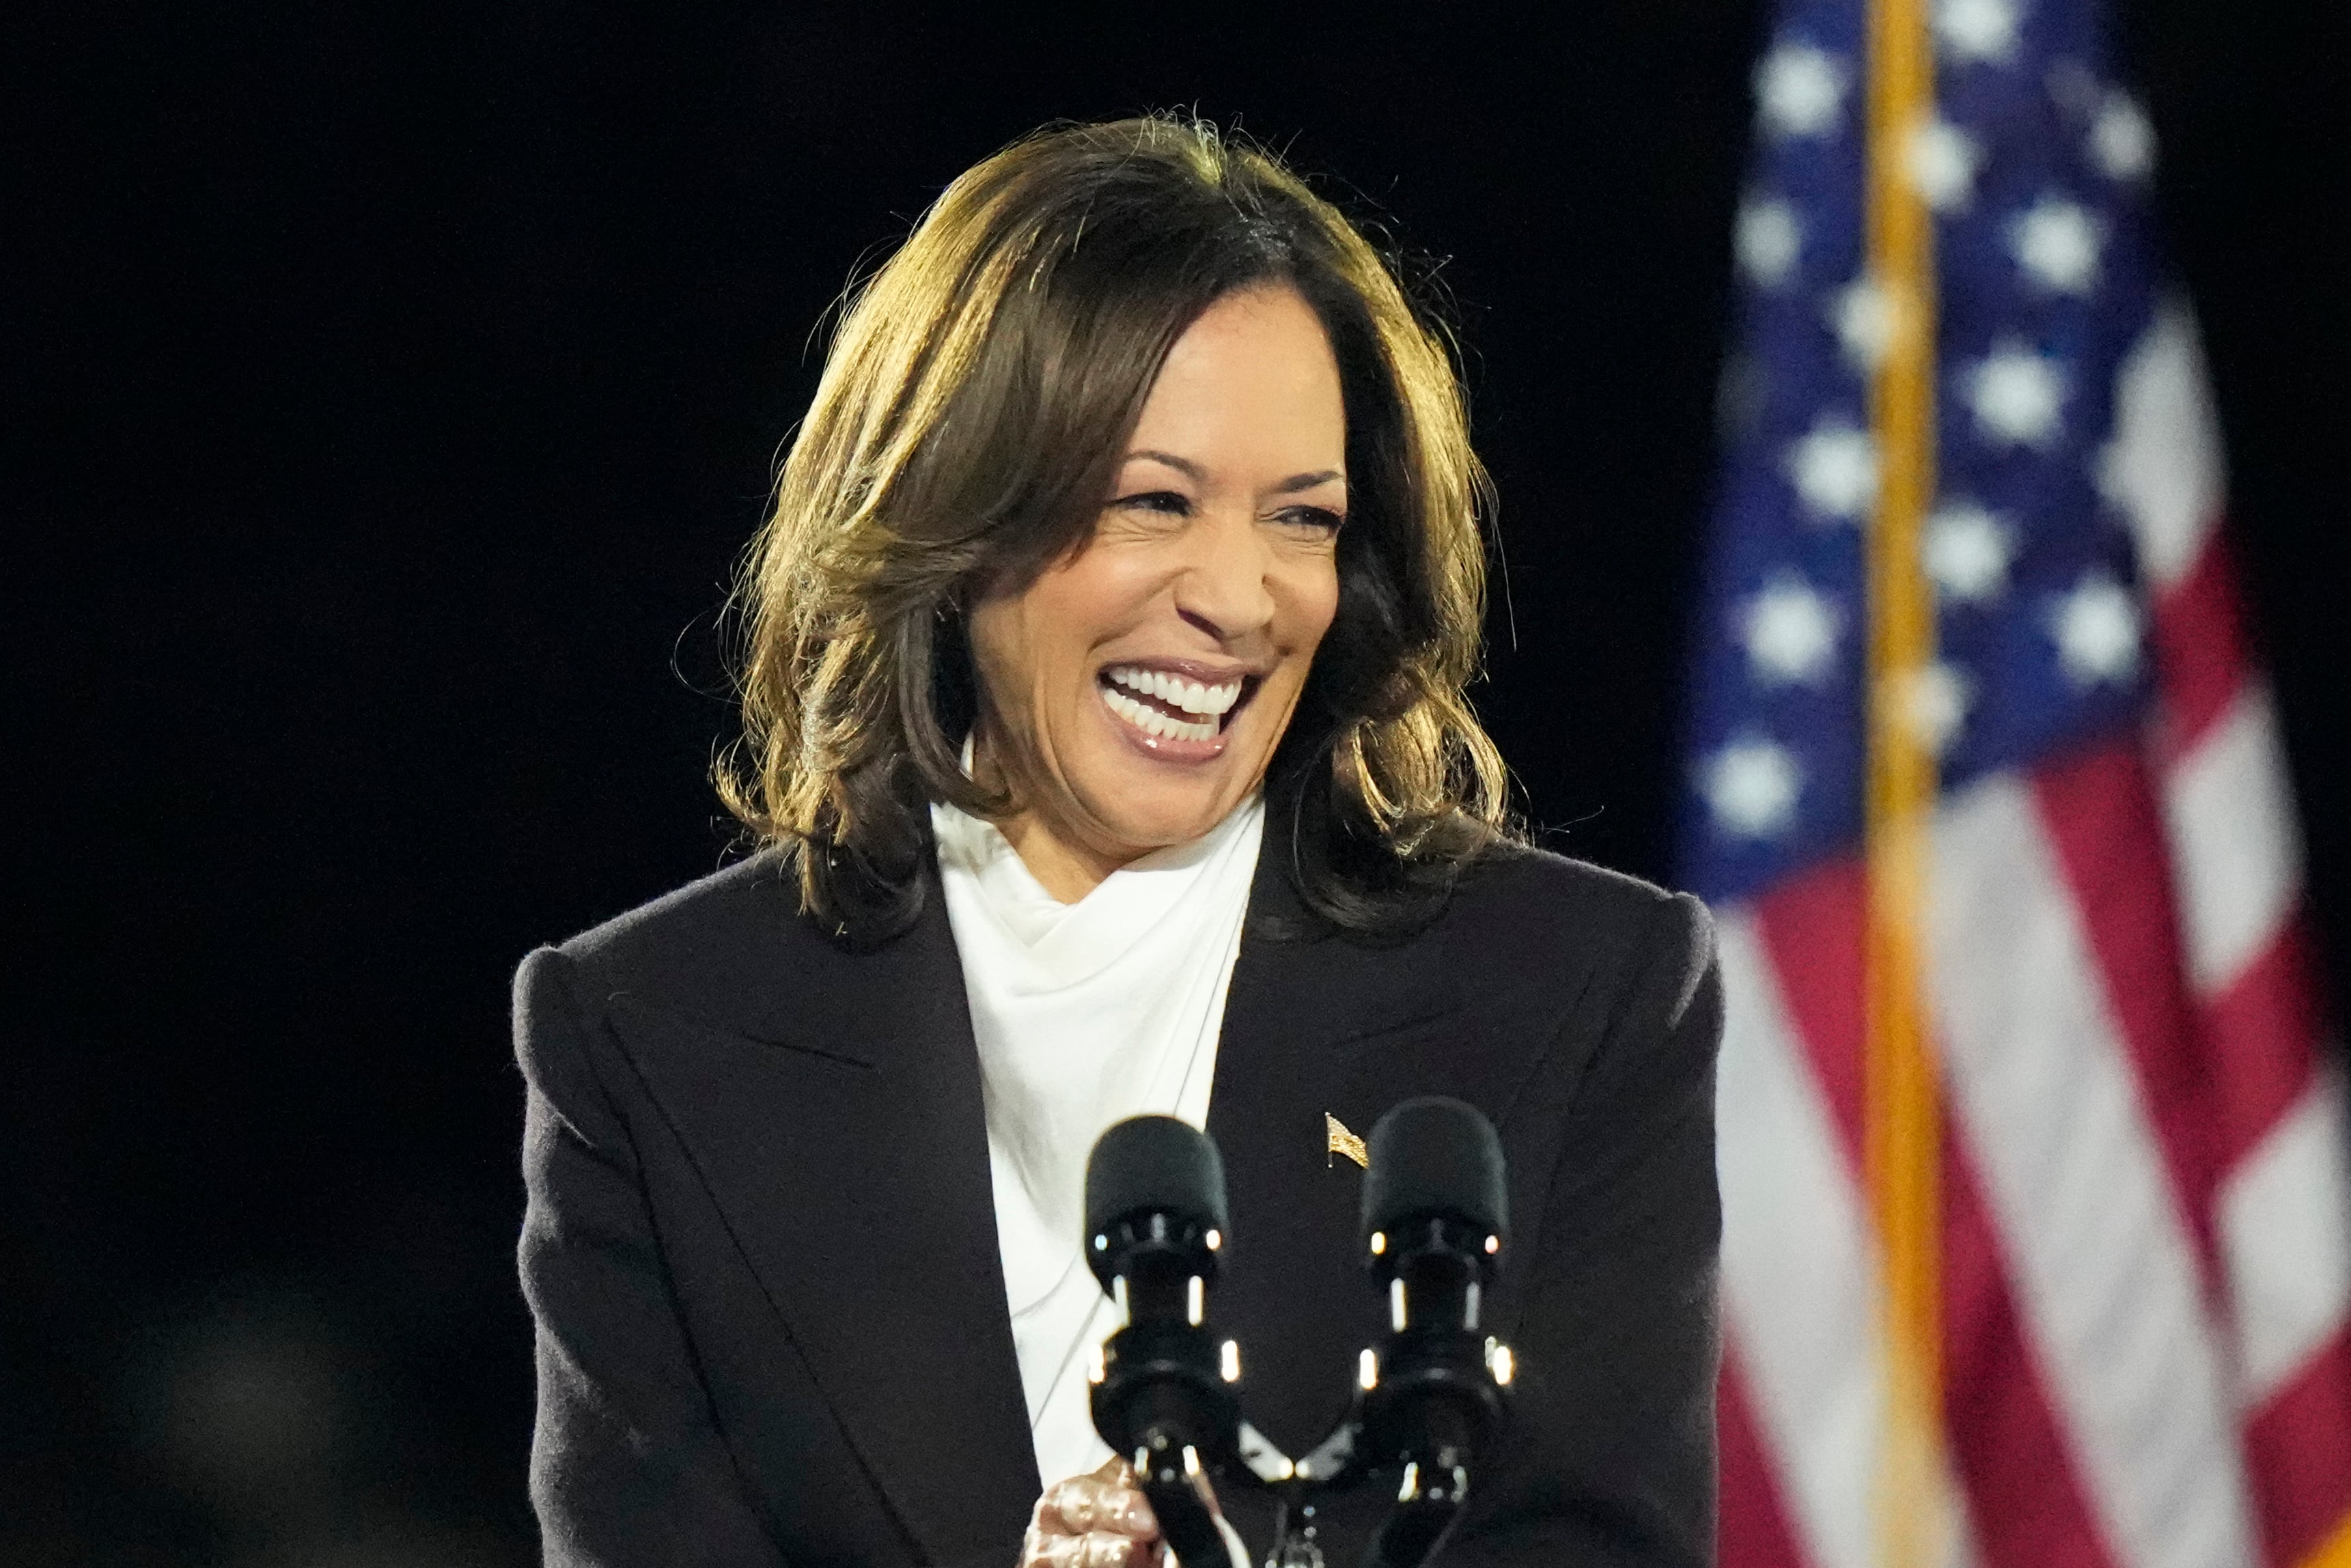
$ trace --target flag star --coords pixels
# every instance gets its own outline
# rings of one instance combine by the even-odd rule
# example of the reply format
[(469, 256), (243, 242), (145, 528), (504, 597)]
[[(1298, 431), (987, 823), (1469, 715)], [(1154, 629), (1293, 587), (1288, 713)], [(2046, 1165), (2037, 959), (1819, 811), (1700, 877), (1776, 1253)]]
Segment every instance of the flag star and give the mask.
[(1895, 293), (1865, 276), (1834, 293), (1828, 314), (1848, 362), (1860, 373), (1870, 374), (1883, 361), (1901, 319)]
[(2057, 597), (2050, 615), (2050, 627), (2058, 649), (2061, 668), (2076, 685), (2085, 687), (2104, 682), (2125, 683), (2137, 672), (2141, 632), (2139, 610), (2132, 595), (2103, 570), (2093, 570), (2073, 590)]
[(1760, 116), (1766, 129), (1775, 137), (1790, 139), (1819, 136), (1834, 128), (1846, 88), (1846, 71), (1836, 57), (1811, 46), (1790, 42), (1778, 45), (1768, 53), (1756, 68), (1755, 89)]
[(1970, 200), (1975, 175), (1981, 161), (1981, 153), (1975, 142), (1959, 129), (1941, 120), (1929, 120), (1916, 126), (1907, 143), (1907, 171), (1915, 188), (1931, 208), (1940, 213), (1964, 208)]
[(1799, 578), (1785, 576), (1776, 579), (1748, 601), (1741, 615), (1740, 631), (1757, 679), (1766, 685), (1816, 684), (1830, 672), (1841, 621), (1834, 605)]
[(1787, 475), (1813, 514), (1835, 522), (1856, 522), (1878, 497), (1878, 446), (1865, 430), (1857, 430), (1831, 414), (1787, 450)]
[(2089, 136), (2089, 152), (2097, 167), (2111, 179), (2126, 183), (2141, 180), (2152, 171), (2156, 151), (2154, 131), (2145, 113), (2127, 94), (2115, 90), (2107, 94), (2094, 117)]
[(2003, 445), (2047, 446), (2062, 433), (2060, 416), (2065, 390), (2064, 374), (2053, 361), (2012, 342), (1995, 347), (1989, 356), (1964, 373), (1964, 397), (1981, 433)]
[(1980, 604), (2003, 591), (2013, 547), (2011, 530), (1984, 507), (1962, 500), (1941, 507), (1927, 521), (1924, 541), (1924, 564), (1945, 601)]
[(1875, 501), (1878, 482), (1878, 456), (1870, 434), (1829, 416), (1790, 447), (1786, 461), (1786, 471), (1806, 507), (1818, 517), (1832, 520), (1858, 520)]
[(1940, 662), (1910, 670), (1889, 687), (1900, 720), (1930, 751), (1939, 756), (1960, 730), (1972, 700), (1972, 689), (1964, 674), (1949, 664)]
[(1792, 825), (1801, 788), (1801, 773), (1796, 759), (1787, 748), (1766, 738), (1748, 738), (1729, 743), (1703, 766), (1699, 784), (1719, 829), (1734, 837), (1758, 840), (1778, 837)]
[(1934, 10), (1933, 26), (1938, 40), (1950, 60), (2002, 63), (2011, 58), (2015, 51), (2020, 19), (2017, 0), (1940, 0)]
[(2040, 287), (2053, 293), (2087, 295), (2096, 281), (2102, 239), (2096, 222), (2084, 206), (2053, 196), (2043, 196), (2009, 225), (2009, 249), (2013, 259)]
[(1802, 252), (1802, 228), (1792, 204), (1776, 197), (1750, 198), (1741, 205), (1736, 220), (1734, 247), (1740, 266), (1755, 286), (1773, 289), (1788, 280)]

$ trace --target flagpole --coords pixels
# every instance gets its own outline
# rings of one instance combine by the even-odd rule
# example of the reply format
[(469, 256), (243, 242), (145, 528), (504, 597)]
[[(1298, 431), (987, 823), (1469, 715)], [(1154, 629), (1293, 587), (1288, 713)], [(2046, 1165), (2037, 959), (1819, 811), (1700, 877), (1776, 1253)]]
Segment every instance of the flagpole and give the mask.
[(1868, 879), (1865, 1097), (1867, 1178), (1883, 1247), (1881, 1351), (1886, 1405), (1876, 1491), (1880, 1561), (1887, 1568), (1933, 1568), (1942, 1555), (1946, 1530), (1939, 1503), (1942, 1441), (1938, 1080), (1926, 1002), (1926, 925), (1930, 821), (1937, 791), (1936, 763), (1920, 719), (1935, 639), (1933, 603), (1924, 575), (1919, 539), (1935, 486), (1935, 267), (1931, 217), (1909, 170), (1913, 150), (1934, 112), (1933, 61), (1924, 0), (1868, 0), (1866, 253), (1870, 281), (1881, 293), (1891, 331), (1871, 384), (1871, 417), (1880, 479), (1868, 537), (1869, 703), (1865, 835)]

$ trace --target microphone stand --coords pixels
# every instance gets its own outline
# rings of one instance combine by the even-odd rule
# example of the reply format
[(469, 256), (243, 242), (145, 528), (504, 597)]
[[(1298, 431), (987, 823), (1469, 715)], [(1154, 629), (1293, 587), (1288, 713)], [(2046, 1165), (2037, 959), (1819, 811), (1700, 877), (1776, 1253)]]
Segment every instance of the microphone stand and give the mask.
[(1448, 1214), (1424, 1214), (1373, 1239), (1374, 1260), (1395, 1265), (1387, 1278), (1392, 1331), (1360, 1357), (1356, 1400), (1348, 1418), (1310, 1455), (1293, 1464), (1272, 1451), (1246, 1427), (1240, 1448), (1253, 1474), (1280, 1493), (1270, 1568), (1322, 1568), (1313, 1514), (1320, 1497), (1400, 1469), (1397, 1500), (1372, 1543), (1364, 1568), (1425, 1568), (1449, 1537), (1483, 1462), (1510, 1419), (1507, 1390), (1516, 1368), (1509, 1349), (1479, 1331), (1480, 1300), (1500, 1243), (1496, 1234)]
[(1092, 1267), (1118, 1306), (1123, 1325), (1102, 1345), (1090, 1376), (1093, 1425), (1114, 1451), (1128, 1455), (1168, 1546), (1191, 1568), (1249, 1568), (1248, 1548), (1217, 1507), (1213, 1479), (1262, 1486), (1276, 1494), (1276, 1535), (1266, 1568), (1324, 1568), (1315, 1514), (1323, 1496), (1401, 1469), (1398, 1497), (1368, 1552), (1364, 1568), (1425, 1568), (1456, 1527), (1475, 1474), (1507, 1421), (1510, 1352), (1479, 1332), (1480, 1301), (1499, 1262), (1506, 1216), (1501, 1145), (1484, 1115), (1461, 1102), (1426, 1098), (1395, 1107), (1374, 1128), (1364, 1203), (1366, 1262), (1390, 1298), (1391, 1333), (1362, 1354), (1352, 1414), (1306, 1458), (1293, 1462), (1240, 1418), (1238, 1348), (1211, 1337), (1206, 1309), (1227, 1221), (1221, 1163), (1203, 1134), (1168, 1117), (1135, 1117), (1106, 1132), (1089, 1161), (1086, 1202)]
[[(1456, 1407), (1428, 1416), (1432, 1440), (1404, 1460), (1396, 1501), (1366, 1551), (1362, 1568), (1426, 1568), (1457, 1526), (1475, 1473), (1479, 1422)], [(1360, 1448), (1367, 1425), (1360, 1408), (1283, 1479), (1250, 1476), (1276, 1496), (1274, 1538), (1264, 1568), (1325, 1568), (1317, 1518), (1322, 1500), (1394, 1472), (1394, 1465), (1370, 1462)]]

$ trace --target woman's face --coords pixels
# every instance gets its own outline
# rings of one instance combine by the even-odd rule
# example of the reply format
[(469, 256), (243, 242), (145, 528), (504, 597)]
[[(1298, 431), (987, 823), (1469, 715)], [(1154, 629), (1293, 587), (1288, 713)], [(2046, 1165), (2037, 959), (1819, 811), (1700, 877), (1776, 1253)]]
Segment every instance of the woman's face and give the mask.
[(1205, 834), (1260, 784), (1337, 607), (1336, 534), (1346, 512), (1345, 423), (1338, 369), (1320, 319), (1294, 288), (1274, 285), (1236, 292), (1210, 307), (1174, 344), (1148, 396), (1111, 495), (1088, 541), (1021, 590), (987, 596), (972, 608), (968, 625), (983, 698), (976, 758), (980, 777), (1009, 781), (1022, 812), (1004, 829), (1050, 890), (1069, 898), (1137, 855)]

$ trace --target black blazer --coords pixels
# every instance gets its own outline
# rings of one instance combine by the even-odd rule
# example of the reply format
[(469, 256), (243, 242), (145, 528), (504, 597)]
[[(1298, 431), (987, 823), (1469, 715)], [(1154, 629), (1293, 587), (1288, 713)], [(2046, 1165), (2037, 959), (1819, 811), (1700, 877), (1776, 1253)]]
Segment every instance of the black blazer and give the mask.
[[(936, 886), (910, 934), (863, 956), (830, 945), (801, 915), (783, 862), (760, 855), (525, 961), (516, 981), (517, 1051), (528, 1082), (521, 1277), (538, 1327), (538, 1414), (530, 1479), (550, 1564), (947, 1564), (1012, 1568), (1040, 1479), (1034, 1464), (999, 1266), (977, 1056), (956, 954)], [(1508, 1154), (1513, 1242), (1487, 1320), (1519, 1353), (1517, 1457), (1476, 1492), (1447, 1563), (1701, 1564), (1712, 1561), (1718, 1228), (1711, 1089), (1721, 1005), (1707, 915), (1698, 901), (1544, 853), (1506, 851), (1468, 874), (1434, 925), (1402, 945), (1269, 936), (1300, 910), (1271, 854), (1257, 876), (1221, 1036), (1208, 1130), (1225, 1156), (1234, 1235), (1213, 1321), (1243, 1346), (1247, 1414), (1285, 1452), (1304, 1453), (1347, 1407), (1357, 1349), (1374, 1341), (1385, 1312), (1354, 1257), (1360, 1170), (1326, 1152), (1325, 1112), (1360, 1132), (1406, 1096), (1450, 1093), (1493, 1116)], [(1332, 1568), (1350, 1568), (1384, 1500), (1359, 1495), (1323, 1521)], [(1255, 1549), (1269, 1538), (1259, 1499), (1226, 1500)]]

